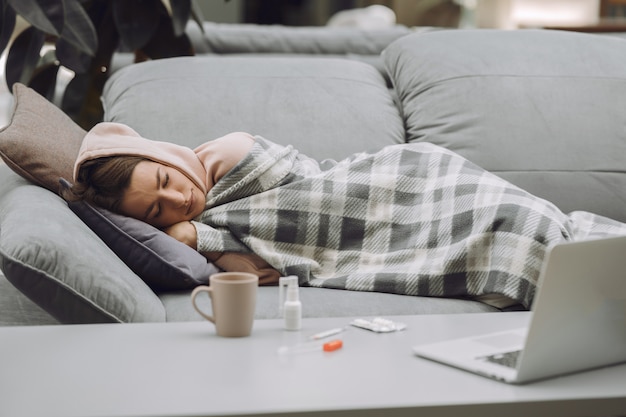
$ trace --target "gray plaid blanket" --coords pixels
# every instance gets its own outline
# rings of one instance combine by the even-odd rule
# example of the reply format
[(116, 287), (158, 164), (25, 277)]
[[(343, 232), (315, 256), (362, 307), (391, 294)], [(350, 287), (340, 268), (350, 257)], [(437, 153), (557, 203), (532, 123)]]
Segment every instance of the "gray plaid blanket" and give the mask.
[(531, 304), (546, 248), (562, 241), (600, 236), (626, 234), (626, 225), (584, 211), (565, 214), (552, 204), (534, 196), (445, 149), (428, 143), (405, 144), (387, 147), (375, 153), (360, 153), (323, 170), (318, 163), (294, 150), (258, 137), (256, 143), (247, 157), (217, 183), (207, 196), (207, 208), (197, 223), (199, 251), (255, 252), (284, 275), (297, 275), (302, 285), (352, 290), (385, 292), (409, 295), (470, 298), (486, 294), (499, 294), (512, 298), (528, 308)]

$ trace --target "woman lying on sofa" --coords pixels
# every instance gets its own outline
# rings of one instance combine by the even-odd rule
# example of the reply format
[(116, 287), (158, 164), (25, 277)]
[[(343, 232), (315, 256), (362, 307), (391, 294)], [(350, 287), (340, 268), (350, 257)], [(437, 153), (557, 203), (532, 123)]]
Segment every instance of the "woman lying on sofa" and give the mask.
[(102, 122), (86, 134), (74, 168), (74, 185), (66, 198), (83, 200), (121, 214), (145, 221), (192, 247), (225, 270), (242, 270), (242, 258), (267, 284), (284, 275), (299, 275), (300, 285), (415, 295), (480, 299), (496, 295), (499, 306), (520, 303), (529, 309), (546, 248), (559, 242), (594, 237), (626, 234), (626, 225), (585, 211), (565, 214), (549, 202), (529, 194), (450, 151), (425, 142), (390, 146), (377, 152), (356, 154), (323, 170), (315, 160), (263, 138), (239, 132), (209, 141), (193, 150), (179, 145), (146, 139), (126, 125)]

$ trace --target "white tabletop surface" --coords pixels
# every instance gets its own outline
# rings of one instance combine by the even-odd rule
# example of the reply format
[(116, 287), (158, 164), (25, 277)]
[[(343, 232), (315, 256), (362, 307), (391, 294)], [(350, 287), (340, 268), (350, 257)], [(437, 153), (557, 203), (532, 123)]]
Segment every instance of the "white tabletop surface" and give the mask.
[(352, 327), (335, 337), (343, 340), (344, 348), (330, 353), (318, 351), (289, 355), (278, 355), (278, 347), (294, 345), (316, 332), (348, 324), (351, 318), (305, 319), (300, 332), (283, 331), (281, 320), (256, 320), (251, 338), (219, 338), (209, 322), (13, 327), (0, 328), (0, 416), (84, 416), (200, 416), (285, 415), (397, 416), (420, 415), (538, 416), (626, 415), (626, 364), (518, 386), (509, 385), (415, 357), (410, 347), (415, 344), (523, 326), (528, 322), (529, 312), (385, 317), (408, 324), (406, 331), (380, 334)]

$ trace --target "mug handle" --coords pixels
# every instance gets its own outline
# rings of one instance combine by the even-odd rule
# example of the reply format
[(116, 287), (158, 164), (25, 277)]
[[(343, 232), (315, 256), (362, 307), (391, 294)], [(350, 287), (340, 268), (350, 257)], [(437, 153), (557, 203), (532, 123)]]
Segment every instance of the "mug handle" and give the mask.
[(207, 314), (200, 309), (196, 303), (196, 298), (199, 293), (203, 292), (207, 292), (210, 298), (212, 299), (212, 287), (203, 285), (197, 287), (192, 291), (191, 298), (192, 304), (195, 310), (202, 316), (206, 319), (215, 324), (215, 320), (214, 317)]

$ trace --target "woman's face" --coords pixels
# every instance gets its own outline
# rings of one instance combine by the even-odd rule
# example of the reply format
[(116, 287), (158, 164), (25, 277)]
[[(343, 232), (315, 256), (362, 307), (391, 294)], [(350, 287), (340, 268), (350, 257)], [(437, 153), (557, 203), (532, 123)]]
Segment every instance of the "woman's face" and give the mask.
[(132, 173), (129, 186), (124, 194), (120, 207), (123, 214), (142, 220), (159, 228), (165, 228), (179, 222), (191, 220), (203, 212), (205, 203), (205, 196), (201, 189), (196, 186), (194, 182), (177, 169), (153, 161), (142, 161), (137, 164)]

